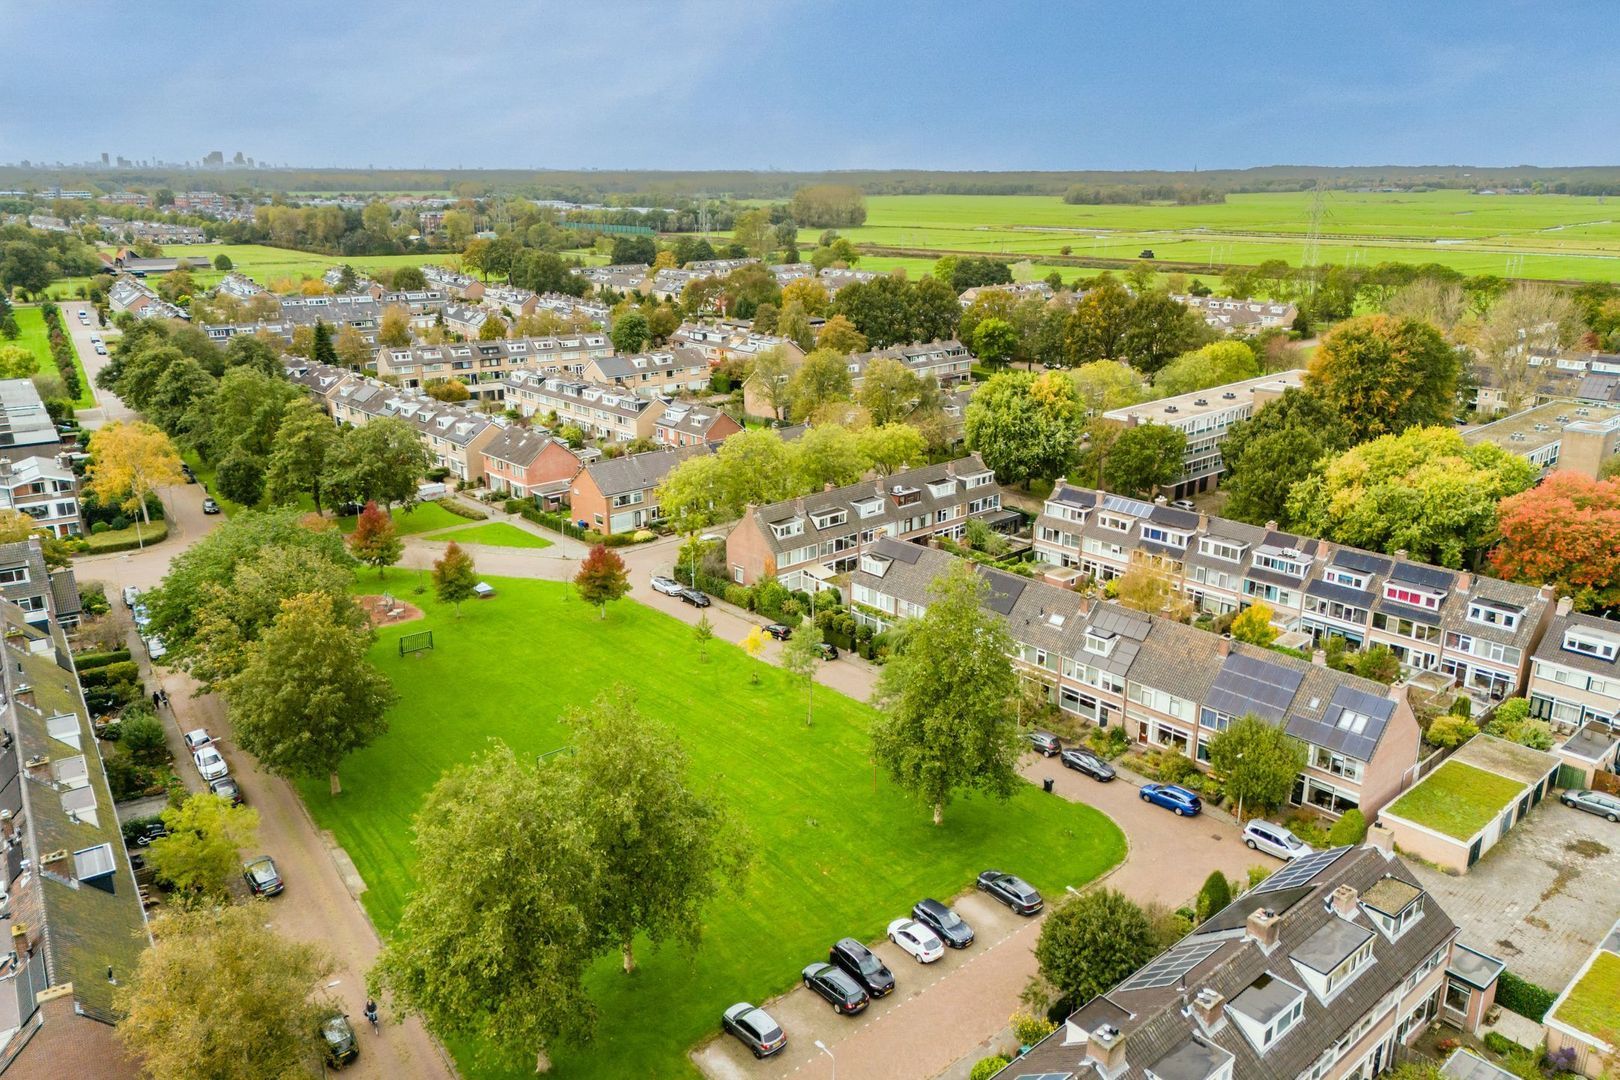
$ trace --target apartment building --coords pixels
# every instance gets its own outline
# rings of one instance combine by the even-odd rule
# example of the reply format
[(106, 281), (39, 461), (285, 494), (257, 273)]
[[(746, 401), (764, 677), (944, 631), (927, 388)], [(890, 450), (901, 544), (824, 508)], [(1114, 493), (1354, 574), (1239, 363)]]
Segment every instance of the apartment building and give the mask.
[[(665, 402), (643, 397), (619, 387), (520, 370), (507, 378), (503, 397), (509, 408), (515, 408), (525, 417), (538, 416), (554, 428), (572, 425), (580, 428), (588, 438), (627, 442), (654, 437), (657, 420), (664, 414)], [(553, 413), (556, 417), (555, 424), (549, 419)]]
[(515, 371), (530, 371), (553, 375), (579, 376), (591, 361), (613, 355), (612, 343), (604, 334), (590, 333), (572, 335), (459, 342), (440, 345), (384, 346), (376, 350), (375, 373), (406, 387), (419, 387), (437, 379), (453, 379), (463, 382), (475, 398), (499, 400), (504, 396), (504, 380)]
[(1620, 405), (1581, 405), (1569, 400), (1556, 400), (1544, 403), (1492, 422), (1462, 431), (1464, 441), (1471, 445), (1491, 444), (1528, 461), (1544, 474), (1555, 469), (1571, 469), (1594, 479), (1599, 477), (1602, 467), (1620, 452)]
[(483, 448), (486, 481), (491, 490), (507, 493), (516, 498), (534, 497), (556, 503), (566, 495), (571, 481), (581, 468), (581, 461), (568, 447), (545, 430), (513, 424), (505, 428)]
[(1026, 1054), (995, 1075), (1000, 1080), (1040, 1078), (1086, 1080), (1369, 1080), (1404, 1059), (1403, 1052), (1436, 1020), (1474, 1035), (1495, 995), (1503, 962), (1460, 943), (1458, 927), (1402, 860), (1376, 846), (1335, 848), (1290, 863), (1105, 993), (1086, 1003)]
[[(1292, 801), (1335, 814), (1357, 806), (1369, 815), (1399, 792), (1418, 760), (1420, 731), (1403, 686), (1390, 687), (1327, 667), (1320, 652), (1314, 662), (1239, 642), (1171, 620), (1096, 601), (1059, 586), (984, 567), (974, 567), (987, 584), (984, 605), (1004, 621), (1014, 641), (1014, 662), (1023, 677), (1043, 684), (1048, 700), (1080, 719), (1104, 727), (1122, 725), (1132, 741), (1177, 752), (1204, 766), (1212, 737), (1249, 712), (1301, 739), (1308, 749), (1307, 763), (1298, 776)], [(849, 583), (857, 619), (881, 632), (900, 619), (924, 612), (932, 583), (961, 561), (939, 550), (882, 537), (861, 552)]]
[(9, 454), (22, 451), (55, 455), (62, 442), (62, 438), (44, 405), (37, 388), (30, 379), (2, 379), (0, 383), (0, 452)]
[(707, 391), (710, 381), (710, 368), (704, 357), (694, 350), (677, 347), (670, 349), (628, 356), (608, 355), (593, 357), (584, 366), (580, 377), (586, 381), (616, 386), (643, 396)]
[(485, 285), (476, 278), (438, 265), (422, 265), (420, 269), (429, 285), (455, 299), (470, 302), (477, 302), (484, 296)]
[(657, 500), (657, 487), (672, 469), (690, 458), (711, 452), (705, 444), (656, 450), (595, 461), (583, 467), (574, 477), (569, 489), (570, 514), (581, 526), (605, 535), (633, 532), (661, 520), (662, 515)]
[(335, 382), (324, 398), (328, 412), (336, 422), (358, 427), (384, 416), (400, 420), (415, 430), (430, 456), (430, 468), (446, 468), (454, 479), (474, 485), (483, 482), (485, 463), (482, 451), (500, 432), (503, 422), (458, 406), (441, 403), (417, 391), (403, 390), (366, 379), (352, 377)]
[(80, 535), (81, 525), (77, 478), (71, 469), (52, 458), (31, 455), (15, 462), (0, 456), (0, 509), (10, 509), (29, 515), (38, 527), (47, 530), (58, 539)]
[(108, 306), (115, 312), (127, 312), (139, 319), (162, 318), (189, 319), (189, 315), (182, 309), (165, 301), (152, 289), (132, 275), (120, 274), (108, 291)]
[(1550, 625), (1534, 651), (1527, 694), (1533, 715), (1553, 723), (1558, 730), (1570, 733), (1590, 721), (1620, 728), (1620, 643), (1620, 622), (1573, 611), (1569, 597), (1559, 598)]
[(727, 557), (733, 579), (747, 586), (773, 574), (788, 588), (815, 591), (829, 587), (831, 577), (855, 570), (860, 552), (883, 536), (905, 540), (938, 536), (959, 539), (970, 516), (995, 521), (1003, 517), (1000, 488), (976, 454), (956, 460), (905, 470), (883, 479), (862, 482), (764, 506), (749, 507), (727, 538)]
[(1298, 309), (1294, 304), (1211, 296), (1175, 295), (1174, 299), (1200, 314), (1209, 326), (1228, 332), (1246, 334), (1274, 328), (1286, 329), (1292, 327), (1298, 316)]
[(1136, 564), (1157, 566), (1203, 613), (1219, 615), (1265, 602), (1281, 629), (1304, 633), (1317, 643), (1334, 634), (1356, 647), (1387, 644), (1408, 671), (1442, 672), (1483, 703), (1503, 699), (1525, 686), (1532, 651), (1551, 615), (1552, 591), (1412, 562), (1403, 555), (1385, 556), (1282, 532), (1272, 522), (1263, 528), (1168, 507), (1161, 498), (1151, 503), (1063, 483), (1054, 489), (1034, 527), (1035, 559), (1101, 580), (1119, 577)]
[(682, 403), (670, 403), (656, 423), (654, 438), (660, 445), (675, 447), (718, 443), (743, 430), (742, 426), (728, 414), (711, 406)]
[(1176, 500), (1215, 488), (1225, 468), (1221, 447), (1233, 426), (1252, 417), (1257, 409), (1281, 396), (1286, 389), (1302, 387), (1304, 371), (1297, 369), (1148, 402), (1104, 413), (1104, 418), (1132, 427), (1147, 423), (1157, 423), (1174, 428), (1187, 436), (1182, 469), (1175, 481), (1160, 492)]

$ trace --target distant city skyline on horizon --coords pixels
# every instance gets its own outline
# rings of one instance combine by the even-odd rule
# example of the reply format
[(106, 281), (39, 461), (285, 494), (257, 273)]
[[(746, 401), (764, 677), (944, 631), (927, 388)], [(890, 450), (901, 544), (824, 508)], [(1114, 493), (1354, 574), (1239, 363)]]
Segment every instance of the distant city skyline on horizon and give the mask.
[[(509, 2), (468, 10), (409, 0), (389, 8), (388, 19), (331, 20), (328, 8), (300, 0), (231, 13), (186, 0), (155, 21), (142, 8), (84, 10), (64, 38), (60, 11), (17, 6), (0, 15), (11, 39), (63, 45), (14, 51), (0, 77), (0, 96), (27, 104), (0, 127), (0, 161), (45, 165), (112, 158), (193, 162), (214, 148), (300, 169), (535, 169), (1071, 171), (1213, 171), (1289, 163), (1570, 167), (1620, 144), (1620, 71), (1592, 60), (1591, 42), (1608, 30), (1613, 9), (1600, 3), (1411, 5), (1393, 19), (1384, 5), (1364, 3), (1311, 12), (1237, 0), (1212, 14), (1018, 5), (994, 12), (939, 10), (909, 0), (875, 8), (848, 2), (756, 4), (709, 0), (622, 9)], [(1579, 71), (1579, 94), (1561, 73)]]

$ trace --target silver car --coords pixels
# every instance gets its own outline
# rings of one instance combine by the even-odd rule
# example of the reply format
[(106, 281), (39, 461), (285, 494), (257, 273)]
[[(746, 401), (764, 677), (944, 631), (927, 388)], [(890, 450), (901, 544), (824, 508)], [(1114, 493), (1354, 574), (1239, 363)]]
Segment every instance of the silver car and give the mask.
[(1295, 836), (1286, 827), (1262, 820), (1252, 820), (1245, 826), (1242, 837), (1249, 849), (1261, 851), (1287, 861), (1299, 858), (1312, 853), (1313, 849)]
[(684, 587), (676, 579), (663, 575), (653, 575), (650, 584), (655, 591), (668, 596), (679, 596), (682, 592)]
[(1612, 822), (1620, 821), (1620, 797), (1607, 793), (1589, 790), (1571, 790), (1562, 794), (1559, 799), (1564, 805), (1603, 817)]

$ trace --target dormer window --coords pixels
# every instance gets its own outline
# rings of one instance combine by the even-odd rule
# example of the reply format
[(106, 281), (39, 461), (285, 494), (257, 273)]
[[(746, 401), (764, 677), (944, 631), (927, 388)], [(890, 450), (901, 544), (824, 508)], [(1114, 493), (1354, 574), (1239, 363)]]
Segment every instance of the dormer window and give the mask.
[(847, 521), (847, 511), (840, 508), (812, 514), (812, 522), (817, 529), (824, 529), (843, 524)]
[(1564, 650), (1609, 661), (1616, 659), (1618, 642), (1607, 635), (1581, 628), (1572, 628), (1566, 631), (1563, 642)]
[(863, 519), (879, 516), (883, 510), (883, 501), (879, 498), (874, 497), (868, 499), (858, 500), (853, 504), (859, 517)]
[(1516, 629), (1522, 614), (1522, 610), (1482, 601), (1476, 601), (1469, 604), (1467, 617), (1469, 621), (1485, 625), (1494, 626), (1509, 630)]
[(1132, 519), (1114, 514), (1099, 512), (1097, 519), (1098, 526), (1112, 530), (1123, 532), (1129, 532), (1133, 523)]
[(864, 572), (880, 577), (884, 576), (892, 561), (886, 557), (868, 553), (862, 555), (860, 561), (860, 569)]
[(1117, 642), (1117, 635), (1110, 631), (1100, 629), (1093, 627), (1088, 627), (1085, 634), (1083, 647), (1086, 652), (1105, 657), (1110, 655)]
[(1199, 548), (1200, 554), (1236, 563), (1242, 560), (1247, 545), (1208, 536), (1200, 538)]
[(1368, 579), (1366, 575), (1337, 567), (1330, 567), (1323, 572), (1323, 578), (1326, 582), (1358, 590), (1365, 590)]
[(1371, 937), (1344, 960), (1328, 975), (1324, 997), (1329, 999), (1357, 976), (1373, 960), (1373, 939)]
[(1257, 550), (1253, 560), (1253, 565), (1258, 568), (1270, 570), (1293, 577), (1304, 577), (1308, 569), (1308, 559), (1296, 549), (1283, 549), (1263, 547)]
[(1144, 524), (1141, 530), (1141, 536), (1145, 540), (1181, 549), (1185, 548), (1188, 537), (1187, 533), (1170, 531), (1155, 525)]
[(991, 472), (982, 473), (961, 477), (961, 483), (965, 489), (972, 489), (990, 484), (993, 480), (993, 476)]
[(1437, 610), (1441, 601), (1439, 594), (1394, 582), (1388, 582), (1384, 589), (1384, 599), (1430, 610)]
[(784, 539), (802, 535), (804, 531), (804, 519), (795, 517), (782, 522), (772, 523), (771, 527), (776, 539)]
[(936, 498), (944, 498), (955, 493), (955, 480), (946, 480), (929, 482), (928, 487), (931, 494)]

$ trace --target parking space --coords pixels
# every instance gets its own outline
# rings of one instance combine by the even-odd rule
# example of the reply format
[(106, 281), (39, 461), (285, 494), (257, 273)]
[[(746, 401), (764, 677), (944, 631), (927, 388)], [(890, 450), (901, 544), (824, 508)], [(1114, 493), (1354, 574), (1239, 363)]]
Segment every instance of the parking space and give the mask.
[(1556, 991), (1563, 988), (1615, 922), (1620, 894), (1620, 825), (1568, 808), (1549, 798), (1487, 853), (1466, 875), (1454, 877), (1420, 864), (1408, 862), (1423, 885), (1462, 928), (1460, 941), (1501, 958), (1516, 975)]
[[(895, 991), (871, 1003), (864, 1012), (851, 1018), (837, 1014), (824, 999), (801, 986), (762, 1005), (788, 1034), (788, 1043), (777, 1055), (757, 1062), (740, 1041), (730, 1036), (719, 1036), (693, 1050), (692, 1059), (706, 1076), (719, 1080), (732, 1080), (788, 1077), (824, 1057), (814, 1044), (819, 1040), (834, 1048), (857, 1033), (888, 1021), (941, 983), (974, 978), (975, 969), (1035, 920), (1017, 915), (982, 893), (966, 893), (951, 905), (975, 929), (975, 944), (964, 950), (947, 949), (941, 959), (924, 966), (887, 940), (870, 946), (895, 975)], [(804, 957), (803, 965), (827, 959), (822, 955)], [(909, 1070), (899, 1069), (894, 1075), (909, 1074)], [(896, 911), (895, 918), (909, 914)]]

